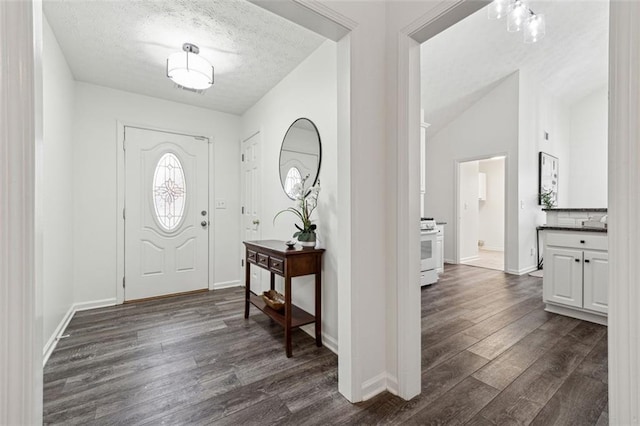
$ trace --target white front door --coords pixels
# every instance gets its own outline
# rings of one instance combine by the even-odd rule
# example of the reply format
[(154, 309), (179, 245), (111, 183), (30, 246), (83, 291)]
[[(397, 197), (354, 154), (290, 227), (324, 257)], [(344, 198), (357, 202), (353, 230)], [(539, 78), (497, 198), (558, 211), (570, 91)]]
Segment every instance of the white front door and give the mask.
[(209, 232), (208, 183), (208, 139), (131, 127), (125, 128), (125, 300), (134, 300), (208, 288), (208, 236)]
[[(243, 189), (242, 192), (242, 237), (244, 241), (253, 241), (261, 239), (260, 212), (261, 205), (260, 200), (260, 133), (257, 133), (242, 142), (242, 164), (241, 168)], [(251, 267), (251, 284), (256, 293), (261, 288), (261, 268)], [(242, 246), (243, 253), (244, 255), (244, 246)], [(242, 278), (246, 275), (241, 274)]]

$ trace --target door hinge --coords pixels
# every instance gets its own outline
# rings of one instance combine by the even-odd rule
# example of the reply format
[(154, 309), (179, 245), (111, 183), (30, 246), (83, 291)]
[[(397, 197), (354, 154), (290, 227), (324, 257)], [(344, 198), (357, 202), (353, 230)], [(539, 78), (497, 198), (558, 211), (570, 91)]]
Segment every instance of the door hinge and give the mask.
[(242, 214), (246, 213), (245, 212), (245, 208), (246, 207), (242, 206), (241, 211)]
[(244, 267), (244, 259), (242, 259), (241, 262), (241, 266)]
[(126, 219), (126, 215), (125, 213), (126, 209), (124, 207), (123, 210), (123, 214), (122, 212), (123, 219)]
[(245, 157), (243, 153), (241, 156), (241, 161), (244, 162), (245, 161)]
[(123, 288), (126, 288), (125, 280), (125, 276), (124, 278), (123, 276), (122, 283)]

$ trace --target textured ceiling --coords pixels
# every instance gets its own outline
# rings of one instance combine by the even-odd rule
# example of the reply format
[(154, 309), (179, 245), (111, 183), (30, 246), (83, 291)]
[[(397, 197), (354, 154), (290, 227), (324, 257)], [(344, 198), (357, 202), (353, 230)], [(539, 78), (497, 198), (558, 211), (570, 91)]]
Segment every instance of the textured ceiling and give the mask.
[(421, 46), (422, 102), (425, 113), (425, 121), (430, 123), (429, 134), (434, 135), (454, 118), (493, 89), (503, 78), (519, 69), (527, 69), (536, 75), (544, 89), (569, 105), (581, 98), (606, 85), (608, 76), (608, 1), (532, 1), (530, 7), (537, 13), (546, 15), (546, 37), (536, 44), (524, 44), (521, 33), (507, 33), (505, 19), (497, 21), (488, 20), (486, 8), (479, 11), (425, 43)]
[[(319, 46), (325, 38), (243, 0), (208, 0), (98, 1), (94, 0), (64, 1), (45, 0), (44, 7), (45, 13), (76, 80), (236, 114), (241, 114), (254, 104)], [(200, 46), (200, 55), (206, 58), (215, 68), (215, 84), (202, 95), (175, 88), (173, 82), (166, 77), (166, 58), (172, 53), (180, 51), (184, 41)]]

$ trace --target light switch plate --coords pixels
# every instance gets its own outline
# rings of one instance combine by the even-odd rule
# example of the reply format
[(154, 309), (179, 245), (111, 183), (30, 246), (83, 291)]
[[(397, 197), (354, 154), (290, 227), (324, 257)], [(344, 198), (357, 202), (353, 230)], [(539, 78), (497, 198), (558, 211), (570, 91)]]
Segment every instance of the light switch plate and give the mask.
[(226, 200), (224, 199), (216, 199), (215, 202), (215, 208), (218, 209), (226, 209)]

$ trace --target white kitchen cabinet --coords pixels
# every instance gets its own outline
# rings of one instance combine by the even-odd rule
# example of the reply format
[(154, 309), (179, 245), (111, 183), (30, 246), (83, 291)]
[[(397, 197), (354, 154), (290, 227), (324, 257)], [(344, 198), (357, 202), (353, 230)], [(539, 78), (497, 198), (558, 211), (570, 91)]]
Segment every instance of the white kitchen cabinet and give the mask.
[(607, 240), (606, 234), (577, 231), (558, 232), (554, 231), (545, 231), (544, 258), (543, 297), (548, 311), (602, 324), (607, 324), (606, 316), (608, 312), (608, 263)]
[(444, 271), (444, 225), (440, 224), (441, 225), (437, 225), (438, 232), (436, 240), (436, 255), (437, 259), (436, 268), (436, 272), (441, 275)]
[(583, 284), (582, 261), (583, 252), (579, 250), (560, 248), (554, 248), (548, 247), (544, 253), (544, 282), (545, 284), (543, 289), (545, 301), (551, 301), (565, 305), (582, 308), (583, 304)]
[(608, 313), (608, 253), (595, 251), (584, 251), (584, 262), (583, 266), (584, 274), (584, 308), (603, 313)]

